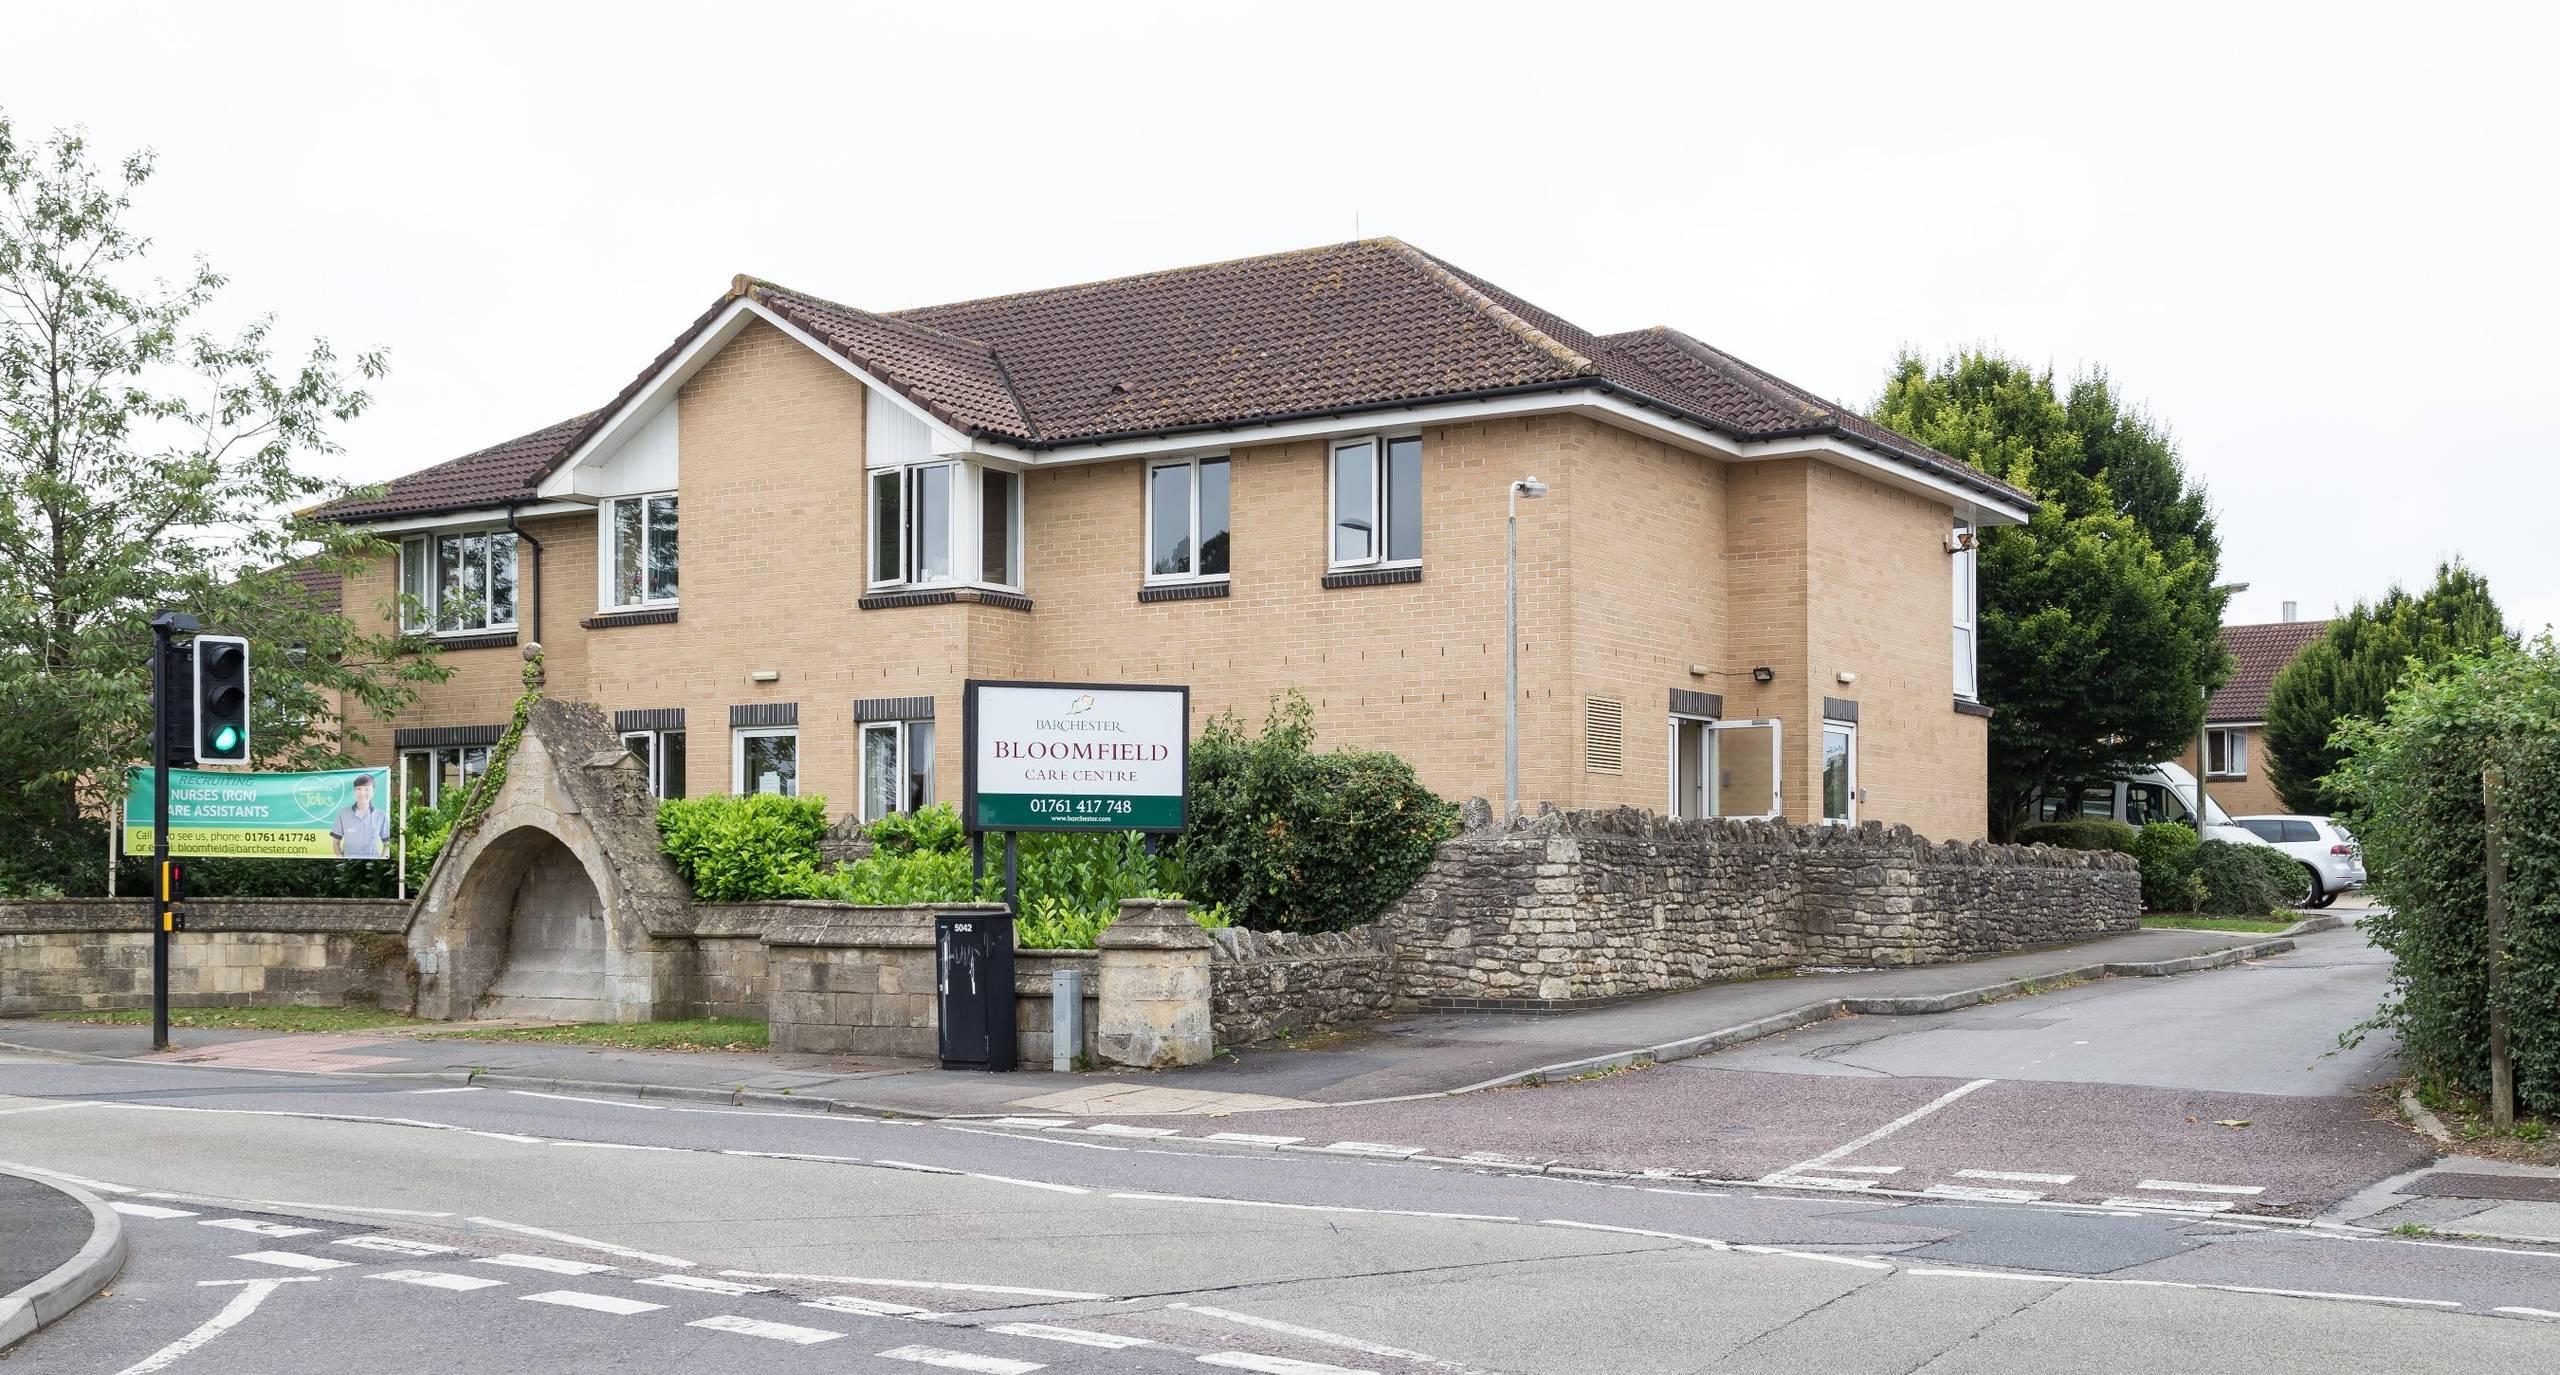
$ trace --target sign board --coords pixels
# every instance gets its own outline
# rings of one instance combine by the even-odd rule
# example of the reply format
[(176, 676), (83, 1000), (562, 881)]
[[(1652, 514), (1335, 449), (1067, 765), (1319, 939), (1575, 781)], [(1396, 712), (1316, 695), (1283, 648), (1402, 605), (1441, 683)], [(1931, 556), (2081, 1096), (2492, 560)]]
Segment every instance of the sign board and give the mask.
[(1188, 687), (970, 680), (964, 697), (964, 822), (971, 831), (1114, 830), (1176, 832), (1185, 826), (1188, 729)]
[[(397, 842), (388, 768), (301, 773), (171, 770), (169, 853), (173, 856), (342, 859), (391, 859)], [(124, 850), (148, 855), (153, 848), (154, 776), (150, 769), (130, 769), (124, 816)]]

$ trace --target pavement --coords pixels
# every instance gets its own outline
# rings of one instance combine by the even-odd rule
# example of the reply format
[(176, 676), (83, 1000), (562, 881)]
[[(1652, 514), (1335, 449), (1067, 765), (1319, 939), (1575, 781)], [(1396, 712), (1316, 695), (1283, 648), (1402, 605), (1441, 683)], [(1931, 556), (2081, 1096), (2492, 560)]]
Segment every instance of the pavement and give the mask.
[(95, 1196), (67, 1183), (34, 1174), (0, 1168), (0, 1267), (0, 1351), (63, 1317), (111, 1283), (127, 1257), (121, 1218)]
[[(2283, 951), (2296, 939), (2204, 931), (2146, 931), (1959, 964), (1803, 974), (1716, 984), (1585, 1011), (1561, 1013), (1437, 1013), (1390, 1018), (1356, 1032), (1252, 1047), (1208, 1065), (1164, 1072), (1055, 1074), (1034, 1068), (1008, 1075), (944, 1071), (920, 1060), (762, 1053), (631, 1051), (533, 1043), (433, 1039), (432, 1033), (279, 1034), (249, 1031), (180, 1030), (173, 1051), (154, 1058), (145, 1027), (27, 1020), (0, 1021), (0, 1045), (62, 1053), (299, 1072), (439, 1076), (455, 1081), (917, 1116), (1229, 1114), (1357, 1104), (1560, 1078), (1639, 1060), (1671, 1061), (1850, 1012), (1940, 1012), (2078, 979), (2189, 972)], [(2337, 925), (2326, 916), (2303, 928)]]

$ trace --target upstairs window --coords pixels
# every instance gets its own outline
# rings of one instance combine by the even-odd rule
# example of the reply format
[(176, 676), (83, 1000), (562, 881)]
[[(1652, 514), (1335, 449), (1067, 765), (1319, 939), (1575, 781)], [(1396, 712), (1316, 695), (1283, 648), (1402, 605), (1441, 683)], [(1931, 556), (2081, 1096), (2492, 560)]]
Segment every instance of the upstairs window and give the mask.
[(1977, 663), (1977, 530), (1971, 522), (1959, 516), (1953, 522), (1950, 540), (1953, 628), (1953, 690), (1955, 697), (1978, 701), (1979, 689)]
[(1333, 567), (1417, 563), (1421, 560), (1422, 448), (1419, 436), (1386, 438), (1370, 437), (1334, 443), (1330, 458), (1331, 517), (1329, 558)]
[(2206, 771), (2209, 777), (2245, 777), (2248, 769), (2247, 730), (2239, 728), (2216, 728), (2206, 731)]
[(607, 578), (603, 604), (609, 609), (636, 609), (674, 604), (678, 598), (678, 501), (674, 493), (616, 498), (602, 505), (604, 562)]
[(1146, 487), (1147, 575), (1150, 582), (1224, 578), (1229, 576), (1230, 516), (1230, 463), (1225, 457), (1157, 463), (1149, 468)]
[(1013, 471), (954, 460), (875, 470), (869, 475), (868, 584), (873, 587), (925, 587), (979, 583), (1017, 589), (1022, 583), (1022, 478)]
[(407, 631), (458, 634), (514, 629), (517, 619), (517, 571), (516, 536), (507, 532), (475, 532), (409, 537), (401, 545), (402, 628)]

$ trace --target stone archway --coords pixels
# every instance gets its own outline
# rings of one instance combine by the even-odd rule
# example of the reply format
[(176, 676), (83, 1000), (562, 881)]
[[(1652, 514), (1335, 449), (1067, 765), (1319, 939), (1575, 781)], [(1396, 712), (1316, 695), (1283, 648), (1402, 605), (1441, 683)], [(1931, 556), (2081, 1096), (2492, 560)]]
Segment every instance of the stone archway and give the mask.
[(681, 940), (690, 894), (658, 850), (654, 805), (643, 774), (593, 704), (545, 700), (536, 704), (506, 772), (474, 830), (448, 846), (429, 876), (407, 939), (418, 974), (417, 1014), (440, 1019), (498, 1016), (621, 1022), (682, 1014), (688, 944)]

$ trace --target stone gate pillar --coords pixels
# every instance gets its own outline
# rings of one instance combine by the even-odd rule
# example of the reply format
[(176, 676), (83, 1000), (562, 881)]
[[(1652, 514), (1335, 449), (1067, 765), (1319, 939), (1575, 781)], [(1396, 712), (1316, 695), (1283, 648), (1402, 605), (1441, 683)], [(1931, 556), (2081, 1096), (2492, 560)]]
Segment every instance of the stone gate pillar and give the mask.
[(1099, 1009), (1095, 1037), (1096, 1054), (1105, 1064), (1157, 1068), (1207, 1063), (1213, 1054), (1210, 963), (1213, 941), (1189, 916), (1190, 904), (1182, 900), (1122, 900), (1118, 917), (1098, 938)]

